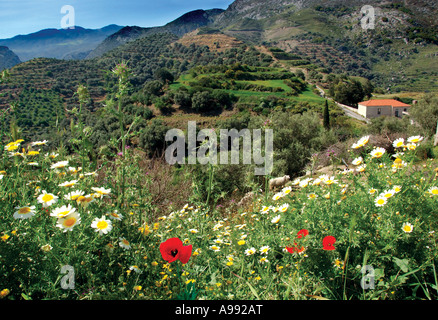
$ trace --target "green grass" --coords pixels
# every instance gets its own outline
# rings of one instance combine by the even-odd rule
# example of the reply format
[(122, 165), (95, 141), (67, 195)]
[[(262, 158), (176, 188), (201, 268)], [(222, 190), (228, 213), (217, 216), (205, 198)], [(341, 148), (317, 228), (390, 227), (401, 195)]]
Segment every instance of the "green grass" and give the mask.
[[(239, 98), (239, 104), (244, 104), (259, 105), (262, 99), (272, 96), (290, 101), (305, 102), (320, 104), (324, 103), (325, 99), (314, 93), (309, 85), (306, 90), (296, 96), (287, 95), (291, 92), (291, 88), (284, 83), (282, 79), (275, 79), (273, 80), (236, 80), (236, 83), (245, 84), (252, 84), (269, 88), (275, 88), (279, 87), (285, 91), (279, 92), (264, 92), (245, 90), (223, 90), (226, 92), (234, 95)], [(184, 86), (190, 88), (191, 82), (202, 77), (210, 77), (214, 75), (223, 75), (223, 73), (207, 74), (198, 74), (195, 79), (189, 72), (180, 76), (174, 83), (169, 86), (169, 90), (176, 90)], [(285, 69), (281, 68), (269, 68), (261, 67), (260, 68), (256, 68), (250, 73), (254, 75), (267, 74), (265, 73), (282, 75)]]
[(298, 101), (305, 101), (317, 103), (324, 103), (325, 101), (325, 99), (312, 91), (310, 86), (308, 86), (306, 90), (299, 95), (298, 96), (296, 99)]

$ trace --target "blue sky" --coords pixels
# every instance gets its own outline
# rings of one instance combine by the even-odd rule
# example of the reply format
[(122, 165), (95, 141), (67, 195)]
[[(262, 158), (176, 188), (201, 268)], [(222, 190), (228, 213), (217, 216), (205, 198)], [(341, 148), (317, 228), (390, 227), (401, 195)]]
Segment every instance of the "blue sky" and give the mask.
[(127, 25), (134, 25), (144, 27), (161, 26), (177, 18), (186, 12), (198, 9), (227, 8), (234, 0), (120, 0), (116, 1), (110, 0), (0, 0), (0, 39), (10, 38), (16, 35), (32, 33), (47, 28), (61, 28), (61, 20), (66, 14), (61, 14), (61, 8), (66, 5), (73, 6), (75, 15), (75, 25), (93, 29), (100, 28), (110, 24)]

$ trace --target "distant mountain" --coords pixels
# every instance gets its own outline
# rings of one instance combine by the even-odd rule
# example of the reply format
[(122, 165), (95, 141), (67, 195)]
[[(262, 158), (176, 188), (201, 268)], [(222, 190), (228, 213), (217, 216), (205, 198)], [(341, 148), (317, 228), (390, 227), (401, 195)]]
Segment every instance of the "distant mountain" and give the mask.
[(0, 40), (0, 45), (7, 46), (17, 54), (21, 61), (26, 61), (38, 57), (65, 59), (77, 59), (83, 58), (94, 49), (108, 36), (118, 31), (124, 27), (112, 24), (99, 29), (87, 29), (77, 26), (73, 29), (46, 29), (33, 33), (25, 35), (19, 35), (9, 39), (4, 39)]
[(12, 51), (7, 47), (3, 46), (0, 46), (0, 71), (5, 70), (3, 69), (8, 69), (20, 63), (21, 62), (18, 56)]
[[(417, 19), (428, 24), (438, 25), (438, 21), (435, 16), (438, 12), (438, 2), (427, 0), (412, 0), (396, 1), (374, 0), (271, 0), (267, 1), (263, 0), (235, 0), (216, 20), (218, 24), (225, 26), (230, 22), (234, 24), (239, 20), (246, 19), (251, 19), (258, 20), (271, 17), (287, 10), (292, 10), (296, 11), (308, 8), (320, 7), (331, 8), (346, 8), (356, 9), (366, 5), (378, 7), (387, 6), (391, 6), (395, 8), (405, 8), (412, 12)], [(342, 11), (337, 12), (342, 14)]]
[[(386, 90), (416, 91), (431, 90), (438, 89), (438, 65), (435, 60), (438, 53), (438, 2), (425, 0), (401, 0), (395, 1), (375, 0), (235, 0), (225, 11), (218, 15), (209, 27), (250, 44), (280, 48), (292, 54), (285, 63), (292, 67), (298, 66), (302, 61), (292, 59), (293, 55), (305, 58), (318, 67), (316, 71), (324, 73), (344, 73), (369, 79)], [(374, 26), (369, 29), (361, 27), (365, 16), (361, 9), (366, 5), (374, 9)]]
[(189, 12), (163, 26), (144, 28), (136, 26), (128, 26), (121, 29), (108, 37), (95, 49), (86, 58), (93, 58), (98, 57), (111, 50), (130, 41), (132, 41), (147, 36), (158, 33), (170, 33), (181, 36), (198, 28), (209, 25), (214, 21), (215, 17), (222, 13), (224, 9), (213, 9), (209, 10), (197, 10)]

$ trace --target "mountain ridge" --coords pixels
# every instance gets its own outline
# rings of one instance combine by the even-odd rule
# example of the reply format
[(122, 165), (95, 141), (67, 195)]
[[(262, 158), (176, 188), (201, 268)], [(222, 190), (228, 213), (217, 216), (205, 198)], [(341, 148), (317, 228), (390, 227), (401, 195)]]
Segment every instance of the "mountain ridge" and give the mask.
[(4, 46), (0, 46), (0, 71), (3, 71), (4, 69), (8, 69), (20, 63), (22, 63), (21, 62), (18, 56), (11, 50), (8, 47)]
[(172, 33), (180, 37), (181, 36), (198, 28), (208, 25), (213, 22), (215, 16), (217, 16), (225, 10), (216, 8), (214, 9), (204, 10), (200, 9), (191, 11), (186, 13), (174, 20), (162, 26), (145, 28), (137, 26), (127, 26), (116, 32), (108, 37), (93, 50), (86, 58), (89, 59), (98, 57), (111, 50), (130, 41), (143, 37), (157, 33)]
[(89, 29), (78, 26), (75, 26), (74, 29), (64, 29), (48, 28), (24, 35), (18, 35), (14, 37), (6, 39), (0, 39), (0, 45), (6, 46), (15, 52), (21, 61), (27, 61), (34, 58), (41, 57), (64, 59), (69, 56), (72, 56), (93, 50), (96, 46), (108, 36), (121, 29), (123, 27), (113, 24), (97, 29)]

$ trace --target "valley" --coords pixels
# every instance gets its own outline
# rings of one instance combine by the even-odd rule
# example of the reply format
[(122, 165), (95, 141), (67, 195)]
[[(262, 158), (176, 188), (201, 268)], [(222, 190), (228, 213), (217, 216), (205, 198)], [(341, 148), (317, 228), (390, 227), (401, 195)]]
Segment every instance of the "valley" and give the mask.
[[(424, 0), (387, 1), (369, 0), (235, 0), (226, 8), (198, 9), (158, 27), (113, 24), (97, 29), (46, 29), (0, 41), (0, 300), (286, 300), (437, 300), (438, 164), (438, 43), (437, 4)], [(365, 14), (363, 5), (373, 6), (374, 28), (363, 29)], [(219, 140), (221, 130), (233, 133)], [(176, 163), (168, 160), (178, 158), (178, 151), (185, 155)], [(189, 152), (195, 152), (197, 160), (192, 164)], [(249, 140), (246, 133), (261, 135)], [(219, 164), (212, 160), (221, 151)], [(368, 271), (374, 276), (363, 281)]]

